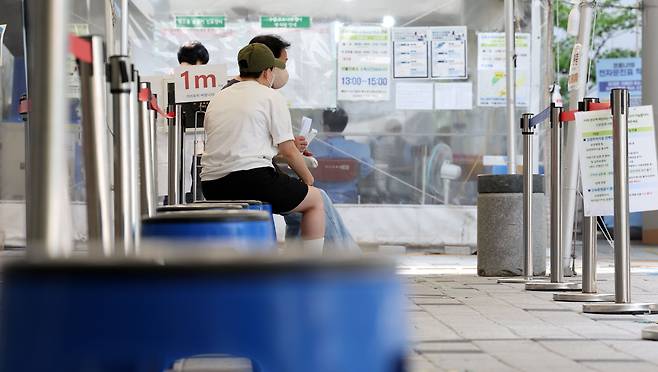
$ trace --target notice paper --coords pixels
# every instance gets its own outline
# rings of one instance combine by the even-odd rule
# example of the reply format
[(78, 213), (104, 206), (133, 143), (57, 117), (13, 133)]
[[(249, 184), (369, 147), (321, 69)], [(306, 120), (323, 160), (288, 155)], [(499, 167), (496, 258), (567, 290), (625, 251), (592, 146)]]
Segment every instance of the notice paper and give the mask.
[(390, 98), (390, 59), (389, 29), (378, 26), (347, 26), (340, 29), (337, 57), (338, 61), (337, 86), (338, 90), (337, 95), (338, 100), (359, 101), (384, 101)]
[(401, 110), (433, 110), (433, 84), (425, 82), (416, 83), (408, 82), (398, 82), (395, 87), (396, 95), (395, 93), (396, 109)]
[(394, 28), (392, 32), (393, 49), (394, 73), (394, 78), (428, 78), (428, 45), (427, 47), (428, 32), (428, 28), (406, 27)]
[[(507, 101), (506, 94), (506, 60), (505, 33), (478, 33), (478, 106), (487, 107), (504, 107)], [(516, 77), (516, 106), (525, 107), (529, 105), (530, 85), (530, 35), (526, 33), (516, 33), (516, 42), (517, 66), (515, 71)]]
[(467, 27), (463, 26), (457, 26), (453, 27), (430, 27), (431, 41), (432, 78), (443, 79), (467, 79)]
[(471, 82), (460, 82), (456, 83), (435, 83), (434, 88), (435, 110), (471, 110), (473, 106), (473, 94), (472, 92), (473, 88)]
[[(614, 182), (612, 124), (612, 117), (609, 110), (581, 112), (576, 113), (576, 125), (579, 142), (579, 154), (584, 202), (584, 211), (586, 216), (609, 216), (614, 214)], [(629, 108), (628, 135), (629, 196), (630, 212), (658, 210), (658, 169), (656, 158), (656, 147), (652, 106), (639, 106)]]

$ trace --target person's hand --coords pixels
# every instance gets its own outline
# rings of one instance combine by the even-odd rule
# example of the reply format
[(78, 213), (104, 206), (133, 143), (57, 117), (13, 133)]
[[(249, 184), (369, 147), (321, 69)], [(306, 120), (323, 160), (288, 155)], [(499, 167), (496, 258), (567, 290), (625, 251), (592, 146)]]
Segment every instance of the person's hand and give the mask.
[(308, 179), (304, 179), (302, 180), (306, 185), (311, 186), (313, 185), (314, 181), (314, 177), (311, 175), (309, 175)]
[(305, 153), (307, 149), (308, 143), (306, 140), (307, 139), (303, 136), (296, 136), (294, 139), (294, 141), (295, 145), (300, 152)]

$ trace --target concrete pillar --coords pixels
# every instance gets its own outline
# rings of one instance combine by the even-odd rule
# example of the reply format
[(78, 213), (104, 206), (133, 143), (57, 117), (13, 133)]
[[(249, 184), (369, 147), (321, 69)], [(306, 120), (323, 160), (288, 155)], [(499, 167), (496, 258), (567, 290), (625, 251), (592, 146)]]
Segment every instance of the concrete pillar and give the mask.
[[(654, 121), (658, 116), (658, 70), (654, 67), (658, 65), (658, 0), (644, 0), (643, 18), (642, 43), (643, 86), (643, 104), (648, 105), (653, 105), (654, 109)], [(658, 244), (658, 211), (653, 211), (643, 213), (643, 242), (649, 244)], [(658, 143), (658, 131), (656, 131), (657, 138)]]

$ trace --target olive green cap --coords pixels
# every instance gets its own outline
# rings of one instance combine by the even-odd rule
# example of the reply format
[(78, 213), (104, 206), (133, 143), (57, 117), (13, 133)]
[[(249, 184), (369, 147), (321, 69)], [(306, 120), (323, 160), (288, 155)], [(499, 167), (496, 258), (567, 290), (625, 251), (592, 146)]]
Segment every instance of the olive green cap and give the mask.
[(240, 72), (255, 73), (259, 73), (270, 68), (277, 67), (281, 69), (285, 69), (285, 63), (275, 58), (271, 50), (266, 45), (258, 43), (250, 44), (240, 50), (238, 54), (238, 64), (240, 68)]

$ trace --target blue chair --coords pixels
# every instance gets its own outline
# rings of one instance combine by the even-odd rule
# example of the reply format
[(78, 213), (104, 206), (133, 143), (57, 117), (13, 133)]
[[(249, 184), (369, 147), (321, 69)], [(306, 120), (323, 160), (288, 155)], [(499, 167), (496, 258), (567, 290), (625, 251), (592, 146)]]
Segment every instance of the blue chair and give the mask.
[(152, 241), (167, 241), (181, 245), (180, 243), (190, 246), (201, 244), (205, 246), (214, 245), (219, 249), (231, 249), (239, 251), (268, 251), (276, 248), (275, 232), (271, 223), (271, 217), (267, 212), (252, 210), (212, 210), (204, 210), (178, 211), (162, 213), (142, 221), (142, 238), (145, 243)]
[(71, 372), (94, 371), (162, 372), (179, 359), (201, 354), (224, 354), (250, 360), (254, 372), (402, 372), (407, 351), (401, 280), (396, 276), (394, 265), (363, 259), (326, 262), (272, 258), (268, 260), (240, 259), (229, 262), (202, 260), (198, 262), (157, 264), (144, 262), (106, 263), (75, 262), (15, 263), (3, 269), (3, 282), (0, 345), (0, 370), (16, 372)]

